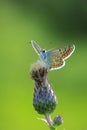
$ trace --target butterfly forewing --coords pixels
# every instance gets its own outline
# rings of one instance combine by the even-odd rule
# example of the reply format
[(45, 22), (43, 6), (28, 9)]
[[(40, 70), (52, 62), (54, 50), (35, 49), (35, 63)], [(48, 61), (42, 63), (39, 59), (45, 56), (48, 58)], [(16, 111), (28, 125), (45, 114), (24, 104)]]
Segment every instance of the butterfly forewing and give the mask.
[(75, 48), (75, 46), (73, 45), (68, 45), (70, 46), (66, 46), (63, 50), (62, 57), (61, 56), (62, 59), (66, 59), (74, 52)]
[(31, 42), (34, 49), (38, 55), (39, 55), (42, 49), (43, 48), (39, 48), (41, 47), (33, 40)]
[(49, 61), (49, 69), (53, 70), (54, 69), (58, 69), (62, 68), (65, 64), (64, 58), (65, 59), (67, 59), (73, 52), (75, 48), (75, 46), (74, 45), (70, 45), (62, 48), (49, 50), (47, 53), (47, 55), (49, 55), (48, 59)]

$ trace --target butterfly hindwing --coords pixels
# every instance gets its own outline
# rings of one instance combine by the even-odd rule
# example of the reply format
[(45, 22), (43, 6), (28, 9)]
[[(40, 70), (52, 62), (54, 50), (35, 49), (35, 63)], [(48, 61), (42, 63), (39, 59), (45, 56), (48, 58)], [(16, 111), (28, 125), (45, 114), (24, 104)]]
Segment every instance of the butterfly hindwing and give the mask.
[(61, 59), (53, 60), (52, 62), (52, 59), (49, 67), (50, 70), (54, 70), (62, 68), (65, 64), (65, 61), (60, 58)]

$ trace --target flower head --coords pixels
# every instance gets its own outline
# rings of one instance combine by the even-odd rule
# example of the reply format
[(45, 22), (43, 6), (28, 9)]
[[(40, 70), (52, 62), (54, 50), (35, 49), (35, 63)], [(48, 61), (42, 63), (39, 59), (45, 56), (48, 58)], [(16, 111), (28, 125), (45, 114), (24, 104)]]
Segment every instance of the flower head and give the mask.
[(57, 101), (56, 95), (55, 95), (53, 90), (48, 81), (47, 76), (47, 69), (43, 63), (44, 62), (38, 61), (32, 65), (31, 74), (32, 79), (35, 81), (34, 95), (33, 98), (33, 105), (35, 109), (39, 114), (43, 114), (45, 115), (53, 112), (56, 107)]

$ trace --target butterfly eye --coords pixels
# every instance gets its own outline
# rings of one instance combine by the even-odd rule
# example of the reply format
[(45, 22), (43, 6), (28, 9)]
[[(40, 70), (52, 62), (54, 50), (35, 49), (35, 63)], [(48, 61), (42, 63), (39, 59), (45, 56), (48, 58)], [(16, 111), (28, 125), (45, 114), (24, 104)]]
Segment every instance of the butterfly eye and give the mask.
[(41, 51), (44, 53), (45, 53), (45, 50)]

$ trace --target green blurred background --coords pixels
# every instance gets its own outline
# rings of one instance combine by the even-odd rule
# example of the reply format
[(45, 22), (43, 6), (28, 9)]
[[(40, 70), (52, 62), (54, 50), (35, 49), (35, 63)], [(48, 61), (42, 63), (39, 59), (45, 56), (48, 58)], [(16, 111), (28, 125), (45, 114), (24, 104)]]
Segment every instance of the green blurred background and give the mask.
[(20, 0), (8, 1), (2, 0), (0, 3), (0, 130), (47, 130), (49, 129), (45, 123), (37, 119), (37, 117), (43, 118), (43, 116), (38, 114), (34, 109), (32, 104), (34, 83), (31, 79), (30, 74), (30, 68), (31, 64), (37, 61), (38, 57), (34, 50), (29, 42), (34, 39), (42, 48), (48, 49), (47, 50), (51, 48), (58, 47), (69, 44), (75, 44), (76, 49), (72, 56), (66, 61), (66, 66), (61, 69), (56, 71), (52, 71), (48, 74), (48, 78), (58, 98), (59, 103), (56, 109), (52, 114), (52, 118), (57, 115), (62, 115), (64, 119), (64, 123), (57, 129), (62, 130), (87, 130), (87, 57), (87, 1), (85, 0), (45, 0), (24, 0)]

